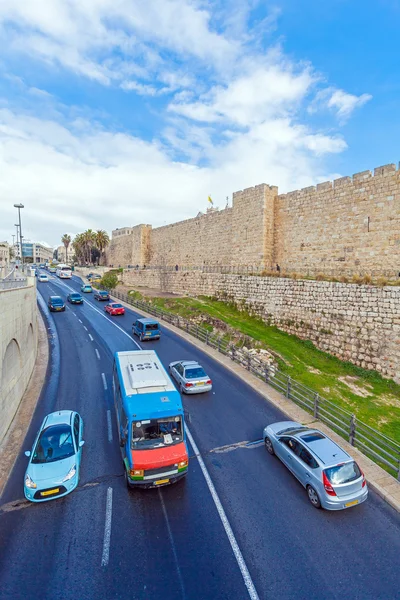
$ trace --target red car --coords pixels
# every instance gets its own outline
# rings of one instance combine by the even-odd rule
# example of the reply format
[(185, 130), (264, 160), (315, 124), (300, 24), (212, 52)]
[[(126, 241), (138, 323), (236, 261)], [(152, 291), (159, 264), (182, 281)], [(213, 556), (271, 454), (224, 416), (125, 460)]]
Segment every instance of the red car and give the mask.
[(111, 315), (121, 315), (125, 314), (125, 310), (123, 306), (121, 304), (115, 303), (110, 303), (105, 307), (105, 311), (109, 313)]

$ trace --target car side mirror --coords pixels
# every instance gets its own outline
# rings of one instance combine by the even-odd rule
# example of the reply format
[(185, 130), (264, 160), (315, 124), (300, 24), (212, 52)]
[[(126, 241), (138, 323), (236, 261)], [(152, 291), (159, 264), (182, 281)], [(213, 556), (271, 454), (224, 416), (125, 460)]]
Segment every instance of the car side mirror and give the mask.
[(31, 453), (30, 451), (25, 451), (25, 456), (30, 457)]
[(82, 439), (79, 443), (79, 447), (83, 447), (83, 446), (85, 443), (84, 439), (83, 441)]

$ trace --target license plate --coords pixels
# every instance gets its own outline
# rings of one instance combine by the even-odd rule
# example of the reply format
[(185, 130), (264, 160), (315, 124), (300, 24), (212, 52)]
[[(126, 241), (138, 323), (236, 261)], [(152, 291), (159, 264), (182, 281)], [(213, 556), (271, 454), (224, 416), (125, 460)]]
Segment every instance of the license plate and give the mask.
[(354, 500), (354, 501), (349, 502), (345, 504), (345, 507), (348, 507), (358, 504), (358, 500)]
[(166, 484), (164, 483), (169, 483), (169, 479), (163, 479), (155, 481), (155, 485)]
[(41, 491), (41, 496), (48, 496), (54, 494), (59, 493), (59, 488), (54, 488), (56, 489), (49, 490), (42, 492)]
[(151, 333), (147, 333), (144, 335), (148, 336), (151, 336)]
[(197, 381), (196, 386), (203, 386), (204, 384), (204, 382), (198, 382)]
[(61, 311), (61, 308), (56, 308), (56, 311)]

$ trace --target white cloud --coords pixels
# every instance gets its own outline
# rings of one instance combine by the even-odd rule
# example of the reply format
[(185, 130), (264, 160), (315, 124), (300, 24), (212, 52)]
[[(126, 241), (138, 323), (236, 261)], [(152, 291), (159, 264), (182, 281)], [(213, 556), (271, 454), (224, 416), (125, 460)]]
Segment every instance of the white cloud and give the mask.
[(312, 114), (322, 108), (328, 108), (335, 112), (340, 122), (345, 122), (350, 117), (354, 110), (362, 107), (366, 103), (372, 99), (372, 95), (365, 93), (359, 96), (348, 93), (341, 89), (337, 89), (330, 87), (319, 91), (312, 102), (309, 107), (309, 113)]

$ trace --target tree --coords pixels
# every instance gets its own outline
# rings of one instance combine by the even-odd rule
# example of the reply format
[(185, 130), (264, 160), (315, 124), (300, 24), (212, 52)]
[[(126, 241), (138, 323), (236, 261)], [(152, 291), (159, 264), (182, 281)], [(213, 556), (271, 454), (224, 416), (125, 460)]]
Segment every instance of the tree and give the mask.
[(99, 251), (100, 253), (100, 258), (103, 258), (104, 252), (110, 242), (109, 236), (105, 230), (97, 230), (96, 234), (95, 235), (95, 245)]
[(104, 274), (101, 281), (102, 286), (110, 290), (114, 289), (118, 284), (118, 278), (116, 274), (110, 271)]
[(65, 262), (67, 263), (67, 256), (68, 248), (71, 242), (71, 236), (67, 234), (64, 234), (61, 239), (62, 242), (65, 248), (65, 252), (66, 258)]

